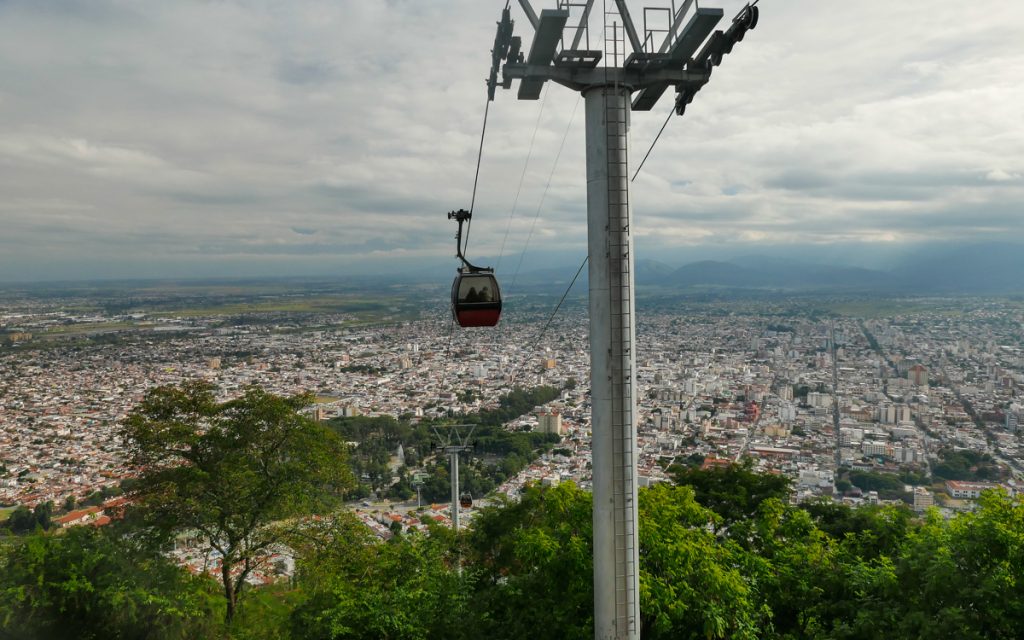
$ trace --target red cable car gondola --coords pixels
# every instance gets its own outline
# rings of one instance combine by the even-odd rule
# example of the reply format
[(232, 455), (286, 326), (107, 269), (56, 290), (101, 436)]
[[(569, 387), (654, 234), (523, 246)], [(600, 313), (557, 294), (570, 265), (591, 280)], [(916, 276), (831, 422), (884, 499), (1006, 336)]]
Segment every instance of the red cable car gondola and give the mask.
[(459, 269), (452, 286), (451, 299), (453, 316), (461, 327), (489, 327), (497, 325), (500, 318), (502, 303), (499, 285), (492, 269), (477, 267), (468, 262), (462, 252), (462, 223), (471, 219), (471, 213), (463, 210), (448, 213), (449, 219), (455, 219), (459, 225), (456, 237), (457, 243), (457, 256), (463, 264)]
[(453, 283), (452, 290), (452, 305), (454, 317), (461, 327), (486, 327), (495, 326), (499, 320), (502, 306), (498, 283), (492, 271), (472, 272), (462, 267)]
[(460, 494), (460, 506), (464, 509), (470, 509), (473, 505), (473, 499), (471, 494), (467, 492)]

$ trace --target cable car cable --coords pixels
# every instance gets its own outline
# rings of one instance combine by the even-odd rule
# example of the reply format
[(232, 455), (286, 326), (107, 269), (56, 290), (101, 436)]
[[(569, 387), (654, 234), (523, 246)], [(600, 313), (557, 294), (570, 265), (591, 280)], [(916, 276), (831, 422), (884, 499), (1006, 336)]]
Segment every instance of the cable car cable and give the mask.
[[(587, 263), (589, 259), (589, 255), (584, 257), (583, 261), (554, 309), (536, 339), (531, 342), (534, 344), (538, 344), (545, 334), (552, 321), (577, 280), (583, 268)], [(523, 366), (521, 363), (512, 374), (511, 378), (511, 382), (513, 382)]]
[(550, 173), (538, 204), (537, 209), (517, 265), (512, 277), (510, 287), (514, 285), (524, 260), (525, 254), (531, 241), (534, 230), (556, 170), (568, 135), (574, 120), (582, 95), (579, 93), (569, 121), (567, 125), (557, 152)]
[[(756, 6), (760, 0), (754, 0), (747, 4), (733, 20), (733, 24), (725, 34), (726, 39), (735, 32), (734, 39), (728, 42), (724, 53), (729, 53), (736, 42), (742, 40), (745, 32), (757, 26), (759, 11)], [(673, 113), (683, 115), (686, 104), (689, 104), (699, 87), (688, 92), (684, 92), (677, 96), (676, 103), (666, 119), (636, 171), (630, 182), (634, 181), (654, 148)], [(709, 74), (712, 66), (717, 66), (721, 63), (722, 51), (717, 52), (717, 61), (712, 62), (713, 58), (707, 58)], [(714, 37), (721, 38), (723, 32), (716, 32)], [(699, 10), (699, 0), (696, 4), (696, 9)]]
[[(498, 270), (504, 257), (504, 252), (510, 232), (512, 222), (517, 209), (526, 176), (533, 154), (537, 135), (549, 92), (548, 90), (549, 84), (545, 83), (541, 96), (540, 105), (535, 122), (523, 167), (508, 218), (504, 235), (500, 247), (495, 269)], [(502, 342), (509, 343), (511, 334), (511, 326), (506, 324)]]
[[(519, 258), (518, 262), (506, 291), (510, 291), (516, 282), (535, 228), (538, 219), (560, 159), (566, 141), (577, 111), (581, 97), (578, 95), (572, 114), (567, 124), (547, 181), (536, 210), (527, 239)], [(506, 324), (505, 341), (509, 341), (511, 332), (511, 326)], [(537, 126), (539, 126), (540, 118), (538, 114)], [(526, 172), (526, 167), (524, 166), (523, 177)], [(520, 181), (520, 190), (523, 185)], [(511, 225), (511, 216), (508, 224)], [(533, 135), (536, 135), (536, 127)], [(517, 191), (517, 200), (519, 195)]]
[(564, 301), (571, 290), (582, 270), (589, 260), (589, 256), (585, 256), (581, 264), (561, 298), (538, 336), (534, 342), (536, 344), (541, 340)]
[(516, 210), (531, 158), (539, 126), (546, 102), (548, 94), (548, 85), (545, 83), (535, 126), (530, 141), (526, 158), (510, 212), (504, 236), (500, 248), (495, 270), (499, 269), (503, 256), (504, 250), (509, 234), (513, 217)]
[[(490, 100), (485, 101), (485, 110), (479, 146), (474, 180), (469, 211), (472, 214), (475, 204), (482, 159), (482, 154), (486, 131)], [(468, 248), (469, 236), (471, 227), (472, 217), (467, 222), (463, 254)]]
[[(490, 74), (487, 80), (487, 95), (481, 131), (469, 210), (461, 209), (448, 212), (448, 219), (458, 222), (456, 237), (456, 256), (461, 263), (452, 285), (451, 300), (453, 319), (462, 327), (493, 327), (499, 322), (502, 306), (499, 283), (492, 268), (472, 264), (467, 258), (473, 211), (478, 190), (483, 151), (485, 142), (490, 103), (494, 98), (494, 93), (497, 86), (497, 72), (502, 60), (511, 59), (516, 62), (522, 61), (522, 55), (518, 54), (519, 38), (512, 38), (512, 22), (509, 11), (510, 0), (506, 0), (506, 5), (497, 29), (492, 53)], [(446, 364), (450, 354), (449, 346)]]
[[(479, 146), (470, 206), (469, 211), (471, 215), (474, 210), (475, 202), (477, 191), (482, 158), (482, 154), (487, 126), (487, 122), (489, 111), (489, 105), (491, 101), (491, 97), (489, 93), (485, 104), (485, 108)], [(468, 244), (472, 219), (470, 218), (467, 223), (463, 254), (465, 254)], [(510, 0), (506, 0), (505, 10), (507, 11), (510, 4)]]
[(675, 107), (673, 107), (658, 133), (655, 137), (643, 159), (639, 165), (630, 182), (634, 181), (650, 155), (672, 116), (676, 113)]

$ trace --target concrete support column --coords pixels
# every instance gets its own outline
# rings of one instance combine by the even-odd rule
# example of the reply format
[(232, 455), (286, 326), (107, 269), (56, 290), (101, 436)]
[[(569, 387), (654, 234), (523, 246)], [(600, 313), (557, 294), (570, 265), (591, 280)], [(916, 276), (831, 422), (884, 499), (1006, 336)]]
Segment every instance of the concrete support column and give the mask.
[(637, 453), (636, 442), (635, 313), (627, 143), (630, 92), (624, 88), (610, 86), (591, 89), (584, 94), (586, 109), (586, 142), (592, 419), (595, 639), (639, 639), (639, 569), (637, 523)]

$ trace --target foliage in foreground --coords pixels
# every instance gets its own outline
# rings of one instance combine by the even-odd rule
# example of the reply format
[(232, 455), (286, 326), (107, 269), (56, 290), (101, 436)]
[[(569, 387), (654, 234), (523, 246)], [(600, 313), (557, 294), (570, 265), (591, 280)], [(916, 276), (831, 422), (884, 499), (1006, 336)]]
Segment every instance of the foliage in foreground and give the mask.
[[(254, 607), (258, 597), (246, 602), (233, 627), (223, 627), (212, 603), (222, 606), (224, 597), (209, 590), (210, 580), (189, 577), (153, 552), (131, 546), (115, 531), (73, 530), (61, 535), (39, 531), (0, 552), (0, 638), (50, 638), (71, 627), (85, 638), (179, 638), (198, 637), (348, 639), (591, 638), (592, 634), (591, 495), (568, 483), (553, 488), (527, 487), (519, 501), (482, 509), (473, 527), (457, 541), (449, 529), (435, 528), (429, 536), (405, 532), (382, 544), (352, 518), (338, 517), (289, 541), (301, 558), (296, 587), (283, 594), (267, 590), (267, 608)], [(851, 508), (826, 502), (794, 506), (781, 499), (786, 486), (741, 469), (689, 473), (695, 487), (661, 485), (640, 491), (641, 619), (643, 638), (823, 640), (914, 639), (1019, 639), (1024, 619), (1024, 500), (997, 492), (985, 493), (977, 510), (945, 521), (936, 510), (920, 517), (898, 506)], [(745, 495), (752, 498), (739, 512), (726, 495)]]
[(158, 640), (191, 637), (211, 637), (219, 617), (214, 611), (219, 607), (211, 581), (191, 576), (165, 559), (131, 543), (130, 539), (90, 527), (75, 527), (60, 535), (39, 533), (12, 542), (0, 559), (0, 638), (51, 639), (60, 638)]
[[(1018, 639), (1024, 616), (1024, 502), (994, 491), (983, 496), (978, 511), (945, 520), (935, 511), (919, 519), (900, 507), (850, 508), (830, 503), (792, 506), (773, 496), (765, 496), (751, 516), (734, 520), (726, 527), (723, 515), (698, 503), (691, 487), (660, 485), (640, 492), (641, 542), (641, 619), (644, 638), (722, 639), (726, 638), (827, 639), (921, 638)], [(335, 579), (309, 585), (312, 596), (296, 613), (296, 638), (592, 638), (591, 542), (590, 495), (568, 483), (551, 489), (528, 488), (517, 503), (484, 509), (460, 547), (464, 568), (460, 579), (454, 568), (456, 558), (446, 537), (401, 536), (340, 571), (330, 570)], [(722, 510), (732, 516), (732, 506), (722, 504)]]

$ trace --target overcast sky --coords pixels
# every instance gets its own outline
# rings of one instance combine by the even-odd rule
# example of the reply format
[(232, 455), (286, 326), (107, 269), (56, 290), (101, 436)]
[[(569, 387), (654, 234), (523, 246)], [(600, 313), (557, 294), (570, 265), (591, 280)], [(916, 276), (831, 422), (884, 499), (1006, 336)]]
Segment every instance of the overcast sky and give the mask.
[[(452, 268), (454, 226), (444, 213), (469, 205), (494, 31), (504, 0), (354, 0), (263, 2), (0, 0), (0, 280), (142, 276), (329, 274), (431, 261)], [(933, 241), (1024, 241), (1024, 5), (1003, 0), (855, 0), (762, 0), (760, 25), (725, 60), (682, 118), (673, 118), (636, 182), (632, 196), (638, 247), (647, 255), (680, 264), (716, 250), (754, 253), (777, 244), (875, 248)], [(513, 270), (536, 218), (530, 250), (582, 254), (585, 244), (584, 110), (575, 93), (553, 84), (538, 102), (517, 101), (515, 91), (500, 92), (490, 108), (471, 250)], [(631, 159), (635, 167), (671, 108), (671, 91), (651, 112), (633, 114)], [(515, 5), (516, 32), (528, 43), (533, 31)], [(700, 3), (724, 8), (727, 21), (743, 2)], [(630, 4), (636, 17), (644, 6), (668, 6), (652, 0)], [(538, 9), (555, 6), (554, 0), (532, 0)]]

